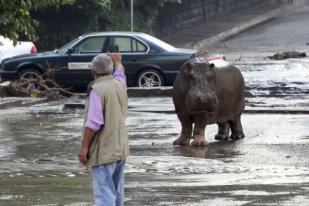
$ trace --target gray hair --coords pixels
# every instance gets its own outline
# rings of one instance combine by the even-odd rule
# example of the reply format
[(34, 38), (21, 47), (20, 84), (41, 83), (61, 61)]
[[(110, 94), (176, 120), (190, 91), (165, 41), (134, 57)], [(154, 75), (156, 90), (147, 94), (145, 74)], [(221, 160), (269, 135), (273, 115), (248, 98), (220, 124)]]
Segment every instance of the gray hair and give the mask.
[(91, 69), (95, 71), (98, 74), (103, 75), (107, 75), (112, 74), (113, 70), (113, 62), (111, 58), (108, 55), (104, 54), (100, 54), (96, 56), (95, 56), (92, 61), (90, 67), (91, 65)]

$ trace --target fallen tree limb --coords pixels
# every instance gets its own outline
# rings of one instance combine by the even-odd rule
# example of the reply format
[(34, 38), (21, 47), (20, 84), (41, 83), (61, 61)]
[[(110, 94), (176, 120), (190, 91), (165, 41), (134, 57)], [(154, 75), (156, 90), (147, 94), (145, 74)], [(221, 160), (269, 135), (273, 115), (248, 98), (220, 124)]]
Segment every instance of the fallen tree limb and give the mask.
[(10, 96), (33, 97), (41, 97), (39, 98), (46, 97), (52, 99), (56, 99), (68, 97), (76, 95), (79, 96), (83, 96), (86, 94), (72, 92), (70, 88), (64, 88), (57, 83), (54, 79), (54, 75), (55, 69), (49, 69), (48, 72), (30, 79), (23, 79), (23, 81), (6, 82), (1, 84), (0, 89), (0, 97)]

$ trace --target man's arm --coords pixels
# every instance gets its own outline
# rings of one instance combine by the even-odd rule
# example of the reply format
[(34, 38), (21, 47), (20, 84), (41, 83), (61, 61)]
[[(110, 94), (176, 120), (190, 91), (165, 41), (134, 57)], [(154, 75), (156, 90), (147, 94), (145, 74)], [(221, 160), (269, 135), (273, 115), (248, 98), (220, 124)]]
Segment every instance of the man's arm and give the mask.
[(122, 61), (121, 54), (117, 53), (107, 53), (111, 58), (113, 60), (114, 66), (113, 78), (118, 80), (122, 82), (125, 88), (126, 86), (127, 88), (126, 80), (125, 69), (122, 63)]
[(80, 162), (84, 165), (87, 163), (88, 159), (88, 155), (90, 144), (91, 144), (96, 133), (96, 132), (100, 130), (104, 123), (103, 111), (101, 98), (98, 96), (94, 90), (91, 90), (91, 91), (89, 95), (89, 106), (88, 111), (87, 120), (85, 124), (83, 140), (82, 141), (80, 151), (78, 155), (79, 159)]
[(95, 133), (92, 129), (85, 127), (83, 140), (82, 141), (80, 151), (78, 155), (80, 163), (84, 165), (87, 163), (88, 159), (88, 154), (90, 145), (92, 142), (95, 135)]

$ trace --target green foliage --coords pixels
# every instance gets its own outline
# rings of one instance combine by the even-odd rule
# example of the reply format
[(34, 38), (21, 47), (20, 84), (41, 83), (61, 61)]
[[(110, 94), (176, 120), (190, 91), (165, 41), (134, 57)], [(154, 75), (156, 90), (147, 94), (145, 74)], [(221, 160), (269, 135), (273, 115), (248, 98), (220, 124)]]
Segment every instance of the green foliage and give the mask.
[[(99, 31), (108, 31), (112, 30), (123, 31), (130, 31), (130, 0), (0, 0), (0, 35), (8, 37), (15, 41), (21, 37), (25, 37), (30, 40), (37, 41), (37, 46), (40, 50), (55, 49), (79, 35), (90, 32)], [(134, 0), (134, 30), (152, 33), (152, 29), (156, 22), (157, 17), (161, 8), (168, 3), (181, 3), (181, 0)]]
[(181, 3), (181, 0), (150, 0), (146, 1), (140, 0), (135, 0), (134, 6), (136, 11), (137, 21), (137, 28), (140, 30), (151, 33), (153, 32), (152, 30), (153, 26), (156, 22), (156, 19), (159, 13), (161, 7), (163, 7), (168, 3)]
[(36, 21), (32, 19), (30, 12), (53, 6), (57, 6), (66, 4), (70, 4), (74, 2), (74, 0), (39, 0), (41, 1), (33, 0), (0, 0), (0, 35), (10, 38), (16, 42), (20, 35), (25, 36), (30, 39), (35, 39), (36, 37), (35, 29), (37, 25)]
[[(165, 4), (170, 3), (181, 3), (183, 0), (134, 0), (134, 31), (140, 31), (150, 33), (152, 33), (152, 29), (160, 10)], [(106, 30), (125, 30), (130, 31), (130, 0), (113, 0), (110, 10), (108, 12), (103, 14), (106, 18), (108, 23)]]
[(112, 0), (75, 0), (74, 4), (70, 5), (64, 5), (56, 9), (50, 7), (33, 13), (32, 15), (39, 23), (38, 32), (39, 40), (37, 46), (39, 50), (52, 50), (61, 46), (76, 37), (82, 34), (96, 31), (105, 30), (106, 27), (102, 17), (102, 13), (104, 13), (111, 8), (111, 4)]

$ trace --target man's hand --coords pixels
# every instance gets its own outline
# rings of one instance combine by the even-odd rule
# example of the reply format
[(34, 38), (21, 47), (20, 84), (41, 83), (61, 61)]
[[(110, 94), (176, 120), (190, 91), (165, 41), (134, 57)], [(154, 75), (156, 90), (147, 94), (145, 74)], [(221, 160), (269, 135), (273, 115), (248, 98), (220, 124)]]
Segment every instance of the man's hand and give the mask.
[(108, 56), (110, 56), (114, 63), (115, 67), (115, 69), (120, 69), (124, 71), (124, 67), (122, 63), (122, 57), (120, 53), (107, 53)]
[(88, 152), (88, 148), (81, 147), (80, 151), (78, 155), (79, 160), (81, 164), (86, 165), (86, 164), (88, 160), (88, 156), (87, 158)]
[(123, 62), (122, 61), (122, 57), (120, 53), (109, 53), (108, 51), (107, 55), (111, 57), (111, 58), (115, 64)]

